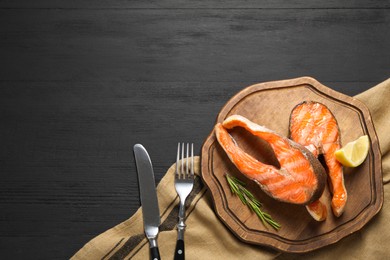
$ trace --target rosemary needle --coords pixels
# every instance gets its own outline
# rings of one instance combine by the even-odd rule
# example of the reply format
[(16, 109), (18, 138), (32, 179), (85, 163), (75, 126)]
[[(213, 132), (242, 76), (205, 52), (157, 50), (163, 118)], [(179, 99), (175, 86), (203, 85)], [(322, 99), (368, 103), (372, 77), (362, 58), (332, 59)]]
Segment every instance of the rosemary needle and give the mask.
[(281, 225), (274, 220), (271, 216), (271, 215), (261, 210), (262, 205), (254, 196), (250, 191), (245, 188), (245, 183), (238, 179), (228, 174), (225, 174), (228, 183), (231, 190), (233, 194), (237, 195), (243, 204), (248, 206), (257, 215), (264, 225), (268, 224), (274, 228), (275, 230), (279, 230), (281, 226)]

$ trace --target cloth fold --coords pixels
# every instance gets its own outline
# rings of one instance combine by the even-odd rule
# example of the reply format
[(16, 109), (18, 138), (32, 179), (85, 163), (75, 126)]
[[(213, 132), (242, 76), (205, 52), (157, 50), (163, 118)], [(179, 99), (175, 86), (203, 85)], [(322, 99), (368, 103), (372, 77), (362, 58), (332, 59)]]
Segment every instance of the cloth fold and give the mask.
[[(328, 259), (332, 258), (351, 259), (385, 259), (390, 257), (390, 250), (387, 244), (390, 238), (390, 206), (386, 203), (390, 197), (390, 138), (388, 133), (390, 129), (390, 108), (387, 103), (390, 98), (390, 79), (354, 97), (361, 101), (369, 108), (377, 134), (382, 154), (384, 189), (384, 202), (382, 210), (364, 227), (360, 230), (332, 245), (304, 254), (293, 254), (280, 252), (266, 247), (247, 244), (242, 242), (232, 234), (226, 226), (215, 215), (210, 194), (200, 177), (200, 157), (195, 157), (195, 171), (197, 175), (194, 188), (187, 201), (186, 220), (187, 227), (185, 232), (186, 254), (186, 259), (240, 259), (245, 258), (268, 259)], [(132, 217), (94, 238), (80, 249), (71, 259), (149, 259), (149, 246), (143, 232), (142, 213), (140, 208)], [(173, 259), (177, 233), (176, 227), (179, 199), (174, 188), (175, 163), (169, 169), (157, 187), (161, 217), (161, 224), (158, 240), (161, 259)]]

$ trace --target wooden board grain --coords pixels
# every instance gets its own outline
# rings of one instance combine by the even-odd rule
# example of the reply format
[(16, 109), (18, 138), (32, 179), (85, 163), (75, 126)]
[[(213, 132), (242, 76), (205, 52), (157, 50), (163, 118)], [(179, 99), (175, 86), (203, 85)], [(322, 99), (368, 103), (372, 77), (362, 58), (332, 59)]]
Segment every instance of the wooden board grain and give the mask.
[[(230, 115), (237, 114), (242, 115), (255, 122), (286, 136), (288, 135), (288, 122), (290, 113), (295, 105), (305, 100), (311, 100), (323, 103), (332, 111), (338, 122), (341, 132), (341, 138), (343, 145), (363, 135), (370, 136), (371, 145), (368, 157), (364, 163), (356, 168), (344, 168), (345, 183), (348, 194), (348, 201), (343, 215), (338, 218), (333, 215), (328, 204), (328, 219), (322, 223), (314, 221), (304, 207), (275, 201), (264, 193), (252, 182), (244, 178), (230, 161), (216, 140), (213, 131), (206, 140), (202, 148), (202, 177), (211, 192), (217, 214), (236, 236), (246, 242), (261, 245), (266, 245), (282, 251), (291, 252), (307, 252), (334, 243), (360, 229), (381, 209), (383, 202), (383, 186), (382, 181), (381, 158), (378, 141), (368, 109), (359, 101), (324, 86), (312, 78), (305, 77), (296, 79), (256, 84), (244, 89), (229, 100), (217, 117), (217, 122), (221, 122)], [(263, 204), (264, 210), (270, 213), (283, 227), (277, 232), (270, 228), (266, 228), (254, 214), (242, 204), (238, 198), (232, 195), (225, 179), (225, 173), (229, 173), (238, 177), (246, 182), (249, 188)], [(235, 130), (231, 133), (244, 149), (261, 160), (267, 160), (268, 154), (258, 147), (263, 145), (240, 130)], [(329, 203), (330, 199), (330, 193), (327, 187), (325, 192)]]

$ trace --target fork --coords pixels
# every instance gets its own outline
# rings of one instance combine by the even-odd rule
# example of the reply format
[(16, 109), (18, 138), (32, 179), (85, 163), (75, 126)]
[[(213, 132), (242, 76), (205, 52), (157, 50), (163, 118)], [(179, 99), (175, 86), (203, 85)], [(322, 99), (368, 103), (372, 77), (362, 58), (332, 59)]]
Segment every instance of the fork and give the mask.
[(193, 147), (193, 143), (191, 143), (191, 153), (189, 156), (189, 143), (186, 144), (186, 159), (184, 159), (184, 143), (178, 143), (177, 154), (176, 166), (175, 179), (175, 188), (178, 195), (179, 195), (180, 201), (177, 229), (178, 229), (178, 237), (176, 245), (174, 260), (185, 259), (184, 242), (184, 231), (186, 226), (185, 221), (185, 203), (186, 199), (192, 190), (194, 185), (194, 170)]

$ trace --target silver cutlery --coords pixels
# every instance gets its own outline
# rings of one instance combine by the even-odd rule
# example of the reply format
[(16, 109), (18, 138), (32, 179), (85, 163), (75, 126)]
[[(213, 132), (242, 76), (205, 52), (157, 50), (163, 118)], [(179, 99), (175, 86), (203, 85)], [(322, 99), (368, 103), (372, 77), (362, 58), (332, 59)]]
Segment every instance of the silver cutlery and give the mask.
[(178, 231), (178, 237), (176, 245), (174, 260), (186, 259), (185, 258), (184, 235), (184, 231), (186, 226), (185, 221), (185, 203), (186, 199), (192, 190), (194, 185), (194, 167), (193, 148), (193, 144), (191, 144), (191, 149), (189, 143), (186, 144), (186, 154), (184, 154), (184, 143), (178, 143), (177, 154), (176, 166), (175, 179), (175, 188), (178, 195), (180, 199), (178, 221), (177, 227)]
[(156, 192), (154, 174), (152, 164), (149, 156), (145, 148), (140, 144), (136, 144), (133, 149), (134, 153), (137, 171), (138, 175), (138, 179), (140, 194), (141, 203), (143, 216), (144, 230), (146, 236), (149, 241), (150, 247), (150, 259), (155, 260), (159, 260), (160, 256), (157, 241), (158, 231), (159, 233), (160, 217), (157, 196)]

